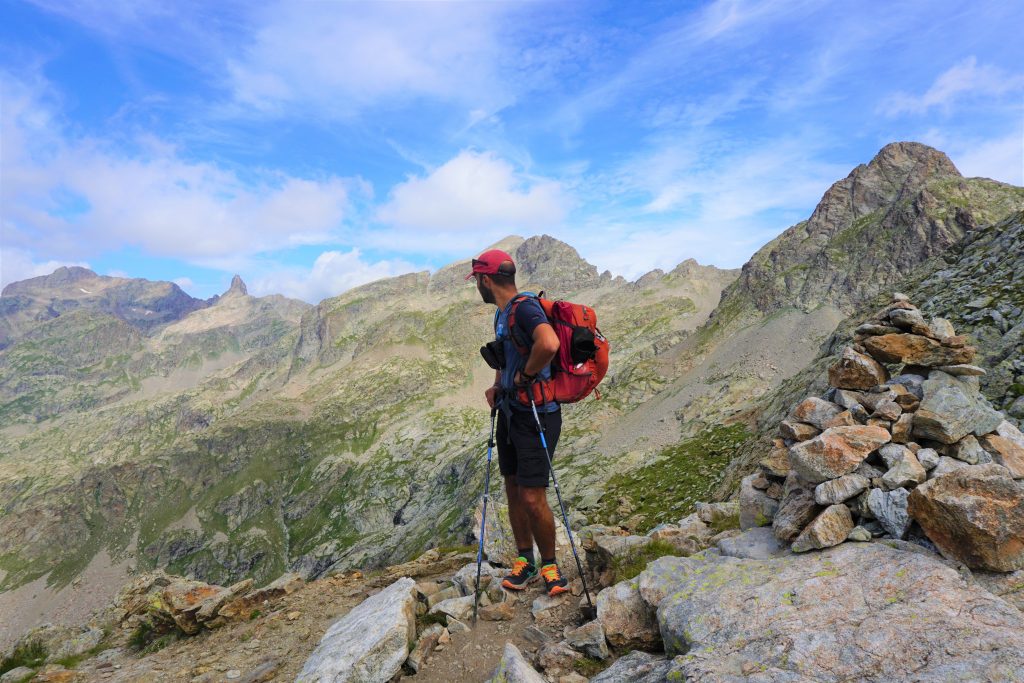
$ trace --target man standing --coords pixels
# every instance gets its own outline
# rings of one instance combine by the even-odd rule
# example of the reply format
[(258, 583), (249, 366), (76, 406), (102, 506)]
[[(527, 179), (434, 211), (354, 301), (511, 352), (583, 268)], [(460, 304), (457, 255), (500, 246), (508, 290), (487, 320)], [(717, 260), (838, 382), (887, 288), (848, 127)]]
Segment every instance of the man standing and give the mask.
[[(498, 406), (502, 414), (497, 426), (497, 443), (500, 470), (504, 479), (511, 524), (519, 555), (509, 575), (504, 578), (501, 586), (513, 590), (523, 590), (538, 578), (537, 563), (532, 553), (535, 541), (541, 554), (539, 574), (544, 580), (547, 593), (553, 596), (570, 590), (556, 563), (554, 517), (546, 497), (550, 468), (530, 406), (520, 402), (515, 394), (535, 381), (550, 379), (550, 362), (558, 351), (560, 343), (541, 306), (532, 296), (520, 296), (515, 281), (516, 268), (511, 255), (496, 249), (485, 252), (472, 261), (472, 271), (465, 279), (474, 278), (483, 302), (496, 305), (495, 335), (503, 350), (504, 366), (496, 371), (494, 385), (484, 392), (489, 407)], [(550, 402), (537, 406), (552, 458), (559, 438), (562, 420), (558, 403)], [(515, 306), (514, 325), (510, 328), (510, 313)], [(527, 355), (520, 352), (521, 348), (529, 349)]]

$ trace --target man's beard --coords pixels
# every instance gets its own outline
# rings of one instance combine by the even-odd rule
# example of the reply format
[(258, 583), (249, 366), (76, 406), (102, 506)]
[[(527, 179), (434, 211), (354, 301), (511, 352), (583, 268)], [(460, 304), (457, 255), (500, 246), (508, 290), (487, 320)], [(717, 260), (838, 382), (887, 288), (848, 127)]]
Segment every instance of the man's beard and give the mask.
[(496, 304), (496, 300), (492, 289), (485, 287), (481, 281), (477, 281), (477, 287), (479, 292), (485, 304)]

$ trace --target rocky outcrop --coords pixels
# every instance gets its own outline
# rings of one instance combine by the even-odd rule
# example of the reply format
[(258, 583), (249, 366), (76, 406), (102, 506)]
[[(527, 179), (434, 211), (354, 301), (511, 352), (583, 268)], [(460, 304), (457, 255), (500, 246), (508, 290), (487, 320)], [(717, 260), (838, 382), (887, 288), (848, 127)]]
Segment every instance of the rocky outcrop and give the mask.
[(961, 468), (926, 482), (913, 490), (909, 497), (908, 508), (909, 515), (919, 522), (927, 535), (943, 554), (976, 568), (1007, 572), (1024, 569), (1024, 486), (1014, 481), (1007, 469), (994, 463)]
[(989, 671), (991, 680), (1013, 680), (1014, 672), (1024, 670), (1024, 614), (979, 586), (966, 583), (958, 572), (930, 554), (893, 549), (883, 543), (844, 544), (816, 554), (747, 561), (708, 552), (689, 558), (661, 558), (638, 578), (645, 609), (656, 614), (667, 655), (676, 656), (666, 679), (695, 680), (833, 681), (852, 680), (877, 681), (908, 680), (937, 683), (952, 680), (973, 680), (979, 671)]
[[(1003, 571), (1019, 569), (1024, 561), (1024, 483), (1018, 483), (1024, 436), (979, 394), (977, 378), (986, 371), (970, 364), (976, 352), (946, 319), (926, 319), (904, 294), (896, 294), (891, 303), (855, 330), (852, 348), (847, 348), (829, 371), (830, 388), (823, 398), (813, 397), (798, 402), (778, 428), (782, 439), (775, 450), (786, 448), (790, 470), (784, 479), (775, 454), (761, 468), (760, 473), (743, 479), (739, 501), (754, 500), (753, 482), (759, 477), (763, 488), (782, 485), (783, 494), (772, 523), (776, 536), (798, 553), (881, 536), (903, 540), (917, 522), (916, 540), (933, 543), (945, 554), (973, 567)], [(928, 349), (927, 354), (894, 353), (893, 339), (907, 349)], [(797, 436), (801, 425), (821, 434), (801, 440)], [(873, 386), (864, 386), (869, 377), (892, 378)], [(881, 368), (882, 372), (850, 371), (852, 367)], [(892, 376), (882, 363), (896, 365)]]
[(331, 626), (307, 661), (296, 680), (297, 683), (318, 683), (325, 680), (340, 683), (351, 681), (384, 683), (391, 680), (399, 671), (416, 643), (414, 580), (404, 577), (363, 602)]
[(859, 166), (827, 191), (809, 219), (795, 225), (757, 252), (745, 266), (738, 281), (724, 292), (722, 308), (740, 308), (752, 304), (759, 312), (770, 312), (786, 306), (811, 308), (828, 303), (847, 310), (899, 282), (910, 268), (940, 254), (975, 227), (1002, 218), (1020, 199), (1013, 187), (978, 179), (963, 179), (945, 154), (919, 143), (899, 142), (886, 145), (868, 164)]
[(544, 678), (529, 664), (515, 645), (511, 643), (507, 643), (500, 663), (488, 683), (546, 683)]

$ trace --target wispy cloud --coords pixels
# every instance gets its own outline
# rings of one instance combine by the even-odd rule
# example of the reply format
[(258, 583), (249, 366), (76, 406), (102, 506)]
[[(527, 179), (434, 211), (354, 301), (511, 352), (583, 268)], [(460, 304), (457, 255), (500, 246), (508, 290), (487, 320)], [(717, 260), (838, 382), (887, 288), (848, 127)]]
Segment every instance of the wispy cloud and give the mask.
[(379, 279), (413, 271), (415, 267), (410, 263), (397, 258), (372, 262), (365, 260), (357, 248), (345, 252), (333, 250), (322, 252), (316, 259), (311, 268), (264, 266), (270, 270), (253, 281), (249, 288), (254, 295), (280, 294), (312, 303), (337, 295), (353, 287)]
[(921, 95), (897, 93), (888, 98), (882, 106), (882, 112), (890, 116), (905, 114), (921, 115), (933, 108), (947, 109), (958, 101), (968, 97), (977, 98), (994, 98), (1013, 93), (1024, 92), (1024, 74), (1013, 74), (991, 65), (980, 64), (974, 55), (959, 62), (938, 76), (932, 85)]
[(377, 212), (376, 219), (398, 230), (421, 235), (431, 242), (436, 233), (487, 233), (500, 236), (510, 232), (534, 233), (548, 229), (562, 221), (571, 202), (559, 183), (548, 179), (531, 177), (519, 172), (510, 164), (491, 153), (465, 150), (427, 175), (412, 177), (394, 188), (387, 201)]
[(10, 283), (30, 278), (47, 275), (63, 266), (76, 266), (89, 267), (88, 263), (81, 261), (68, 261), (51, 259), (39, 261), (29, 250), (10, 248), (5, 245), (0, 250), (0, 289)]
[(509, 5), (494, 3), (325, 3), (307, 3), (299, 13), (291, 3), (275, 3), (256, 14), (260, 26), (248, 44), (226, 64), (230, 87), (239, 103), (269, 112), (311, 107), (320, 115), (346, 118), (382, 100), (412, 100), (420, 96), (460, 103), (467, 109), (488, 112), (510, 102), (513, 95), (499, 74), (502, 49), (500, 35), (503, 18), (509, 14)]
[(231, 254), (251, 254), (283, 247), (328, 242), (345, 217), (351, 190), (359, 191), (360, 182), (337, 177), (303, 178), (280, 172), (255, 170), (243, 177), (236, 171), (210, 162), (185, 159), (173, 146), (153, 137), (136, 138), (133, 152), (99, 139), (78, 138), (68, 133), (33, 86), (5, 77), (3, 89), (4, 154), (2, 160), (5, 241), (25, 249), (44, 242), (52, 253), (79, 254), (128, 245), (140, 246), (153, 255), (177, 257), (198, 262)]

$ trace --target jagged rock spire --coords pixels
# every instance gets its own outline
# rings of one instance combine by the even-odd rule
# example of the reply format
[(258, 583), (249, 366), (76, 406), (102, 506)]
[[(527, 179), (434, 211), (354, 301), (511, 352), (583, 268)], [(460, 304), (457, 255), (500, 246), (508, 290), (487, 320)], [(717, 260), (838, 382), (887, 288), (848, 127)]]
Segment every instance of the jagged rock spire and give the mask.
[(225, 297), (233, 295), (244, 296), (248, 294), (246, 285), (239, 275), (235, 274), (231, 282), (230, 287), (223, 297)]

